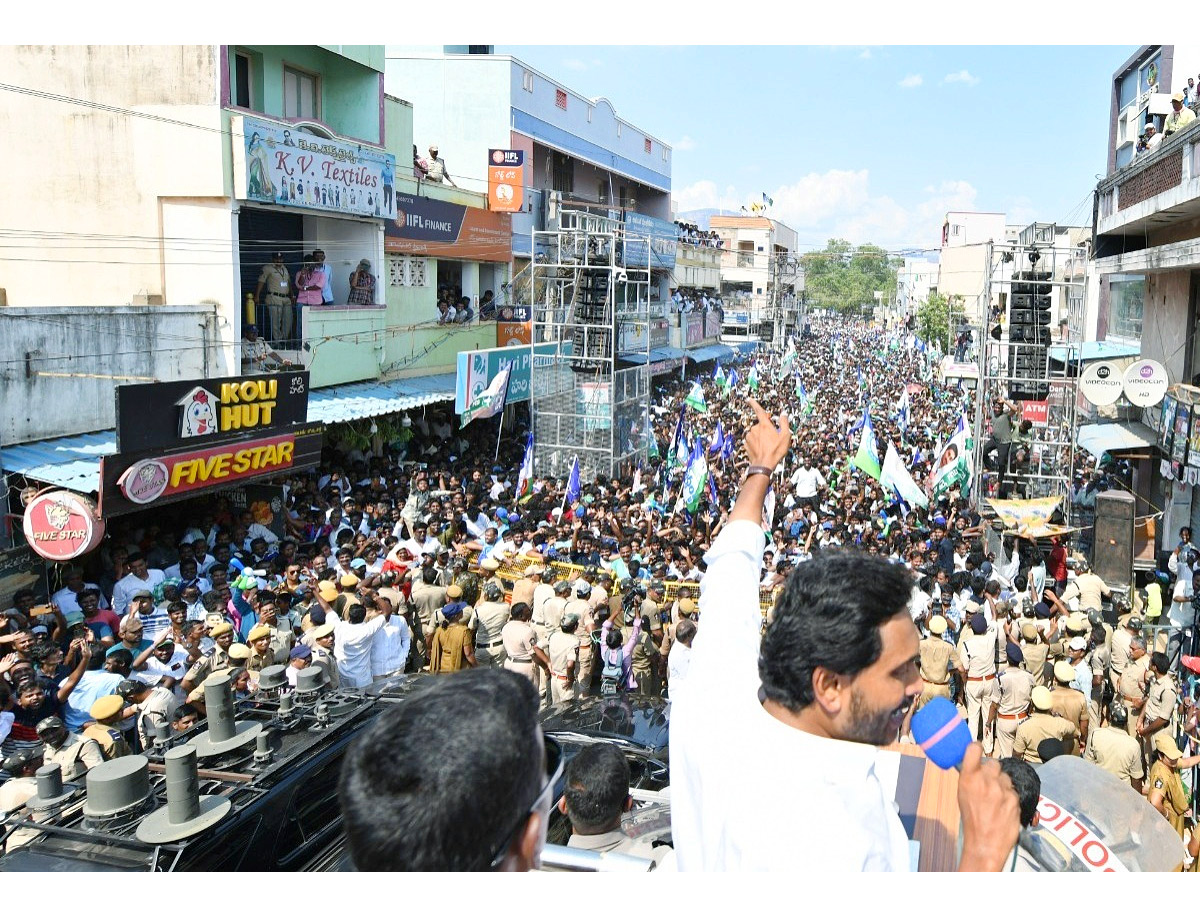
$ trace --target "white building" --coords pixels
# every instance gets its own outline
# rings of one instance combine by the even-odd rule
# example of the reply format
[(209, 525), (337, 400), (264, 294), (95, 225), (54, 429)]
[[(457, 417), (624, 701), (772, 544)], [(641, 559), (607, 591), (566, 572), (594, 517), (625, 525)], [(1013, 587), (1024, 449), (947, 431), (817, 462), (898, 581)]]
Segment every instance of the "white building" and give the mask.
[(937, 262), (918, 258), (906, 258), (903, 265), (897, 273), (897, 290), (896, 307), (898, 314), (903, 317), (914, 314), (931, 293), (938, 285), (939, 266)]

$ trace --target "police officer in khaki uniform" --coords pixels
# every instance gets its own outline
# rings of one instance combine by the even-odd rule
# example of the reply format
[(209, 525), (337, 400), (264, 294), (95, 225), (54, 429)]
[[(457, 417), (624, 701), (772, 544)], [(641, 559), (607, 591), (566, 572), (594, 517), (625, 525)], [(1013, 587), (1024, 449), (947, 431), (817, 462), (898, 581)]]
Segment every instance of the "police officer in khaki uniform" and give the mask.
[(550, 702), (555, 704), (573, 699), (576, 695), (575, 684), (577, 678), (579, 639), (576, 634), (580, 621), (575, 613), (566, 613), (561, 620), (560, 629), (550, 636), (547, 649), (550, 665)]
[(510, 607), (503, 601), (503, 588), (494, 581), (488, 581), (483, 586), (481, 599), (475, 608), (476, 627), (475, 640), (476, 658), (480, 666), (502, 667), (505, 658), (504, 643), (501, 633), (510, 616)]
[(966, 670), (955, 647), (942, 638), (949, 624), (942, 615), (935, 615), (930, 618), (927, 626), (931, 636), (923, 639), (919, 644), (920, 664), (920, 673), (923, 683), (922, 691), (914, 704), (914, 712), (924, 706), (934, 697), (950, 698), (951, 694), (950, 681), (951, 672), (956, 671), (962, 679), (966, 677)]
[(1126, 619), (1123, 626), (1114, 632), (1112, 636), (1110, 662), (1110, 678), (1114, 689), (1119, 695), (1121, 676), (1130, 661), (1130, 644), (1133, 638), (1141, 633), (1143, 624), (1141, 618), (1132, 615)]
[(578, 616), (579, 624), (575, 633), (579, 638), (578, 664), (576, 681), (578, 693), (585, 693), (590, 682), (593, 666), (593, 647), (591, 636), (595, 626), (591, 602), (592, 585), (586, 580), (577, 580), (574, 585), (574, 597), (569, 599), (564, 609), (564, 616), (573, 615)]
[(542, 609), (542, 623), (540, 627), (535, 614), (534, 625), (539, 634), (540, 644), (543, 648), (547, 647), (550, 636), (558, 629), (550, 623), (560, 623), (564, 613), (567, 601), (572, 591), (571, 584), (563, 579), (553, 584), (553, 596), (544, 603)]
[(1084, 757), (1119, 778), (1141, 793), (1144, 774), (1141, 748), (1137, 740), (1128, 733), (1128, 713), (1121, 701), (1116, 701), (1107, 709), (1108, 721), (1103, 727), (1094, 729)]
[(137, 732), (143, 751), (152, 748), (158, 725), (170, 725), (175, 710), (178, 704), (172, 690), (159, 686), (153, 687), (137, 680), (127, 679), (118, 686), (118, 694), (131, 704), (137, 715)]
[(1006, 649), (1008, 667), (996, 677), (996, 688), (989, 710), (989, 726), (993, 727), (995, 736), (994, 757), (1000, 759), (1011, 757), (1014, 751), (1015, 735), (1021, 723), (1027, 718), (1033, 690), (1035, 686), (1033, 676), (1022, 667), (1023, 655), (1019, 645), (1009, 644)]
[(1117, 697), (1129, 710), (1127, 730), (1130, 735), (1137, 737), (1137, 728), (1142, 710), (1146, 701), (1150, 659), (1144, 638), (1139, 635), (1133, 637), (1130, 644), (1129, 660), (1122, 673), (1117, 692)]
[(1080, 742), (1067, 751), (1074, 755), (1078, 755), (1086, 744), (1088, 727), (1087, 698), (1078, 690), (1070, 686), (1077, 676), (1074, 668), (1067, 660), (1059, 660), (1054, 666), (1055, 689), (1051, 691), (1052, 711), (1074, 725)]
[(997, 639), (994, 629), (988, 627), (983, 613), (975, 613), (970, 620), (970, 635), (960, 640), (958, 651), (967, 668), (965, 691), (968, 723), (973, 740), (980, 740), (986, 753), (990, 753), (992, 748), (991, 736), (984, 727), (988, 702), (991, 698), (997, 673)]
[(57, 716), (50, 716), (40, 721), (36, 727), (38, 735), (44, 743), (43, 758), (43, 765), (56, 764), (60, 766), (64, 781), (74, 780), (81, 777), (90, 769), (100, 765), (104, 762), (102, 751), (95, 739), (69, 733), (61, 718)]
[(326, 684), (333, 690), (338, 690), (340, 683), (337, 663), (334, 653), (336, 639), (335, 634), (335, 625), (328, 622), (311, 630), (306, 636), (309, 640), (312, 653), (311, 663), (322, 668), (325, 674)]
[(525, 567), (522, 578), (515, 582), (512, 593), (512, 604), (522, 602), (528, 604), (532, 609), (535, 586), (540, 583), (544, 570), (542, 566), (536, 563), (531, 563)]
[(95, 701), (89, 711), (93, 721), (82, 730), (83, 737), (94, 739), (100, 747), (105, 760), (110, 760), (129, 755), (131, 751), (128, 743), (120, 730), (120, 721), (126, 717), (124, 699), (118, 694), (103, 696)]
[(1166, 653), (1156, 652), (1151, 655), (1149, 671), (1151, 680), (1146, 693), (1146, 701), (1142, 709), (1137, 728), (1138, 734), (1148, 747), (1156, 733), (1167, 728), (1175, 711), (1179, 695), (1178, 687), (1170, 670), (1169, 661)]
[(1045, 686), (1035, 686), (1031, 692), (1030, 716), (1018, 725), (1014, 741), (1013, 756), (1032, 764), (1039, 764), (1041, 760), (1038, 754), (1038, 746), (1044, 739), (1053, 738), (1068, 743), (1078, 738), (1078, 731), (1075, 725), (1051, 712), (1052, 703), (1051, 693)]
[(502, 579), (499, 577), (498, 572), (500, 568), (500, 561), (492, 556), (480, 563), (480, 568), (482, 575), (481, 589), (488, 584), (494, 584), (499, 587), (503, 596), (505, 589)]
[(1023, 659), (1022, 667), (1033, 677), (1035, 685), (1048, 686), (1046, 664), (1049, 652), (1049, 645), (1045, 637), (1035, 623), (1027, 622), (1021, 626), (1019, 645), (1022, 651)]
[(210, 652), (196, 661), (184, 677), (181, 688), (185, 695), (201, 685), (214, 670), (228, 667), (229, 663), (228, 651), (234, 642), (234, 632), (231, 623), (223, 621), (210, 628), (209, 633), (215, 644)]
[(1102, 711), (1107, 705), (1105, 696), (1110, 684), (1109, 680), (1111, 657), (1111, 650), (1104, 644), (1105, 633), (1098, 627), (1093, 627), (1090, 649), (1084, 658), (1089, 668), (1091, 679), (1091, 685), (1088, 694), (1088, 707), (1089, 719), (1094, 729), (1099, 727)]

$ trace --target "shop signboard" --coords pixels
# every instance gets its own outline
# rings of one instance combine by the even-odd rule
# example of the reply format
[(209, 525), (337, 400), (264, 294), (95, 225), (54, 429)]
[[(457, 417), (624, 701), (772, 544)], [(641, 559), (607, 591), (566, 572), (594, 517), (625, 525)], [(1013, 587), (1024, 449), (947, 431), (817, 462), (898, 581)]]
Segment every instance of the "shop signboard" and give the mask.
[[(508, 386), (507, 403), (529, 401), (534, 355), (549, 359), (555, 356), (559, 344), (552, 342), (517, 347), (501, 347), (485, 350), (459, 352), (457, 362), (455, 413), (460, 414), (468, 408), (472, 400), (488, 386), (504, 365), (511, 363), (512, 367)], [(570, 355), (570, 342), (564, 342), (564, 355)]]
[(64, 490), (51, 490), (39, 494), (26, 505), (23, 520), (23, 530), (27, 543), (42, 558), (54, 561), (66, 561), (89, 553), (98, 546), (104, 535), (104, 521), (99, 517), (92, 499)]
[(295, 469), (306, 469), (320, 463), (323, 423), (310, 423), (292, 428), (279, 428), (256, 432), (252, 437), (184, 449), (170, 448), (122, 452), (101, 458), (100, 514), (106, 518), (228, 488), (238, 483)]
[(44, 559), (36, 554), (31, 546), (20, 546), (5, 550), (0, 550), (0, 610), (12, 606), (12, 594), (23, 588), (31, 588), (36, 592), (43, 592), (47, 590), (47, 573)]
[(652, 269), (673, 269), (675, 264), (678, 236), (678, 228), (674, 223), (627, 210), (624, 215), (626, 237), (635, 239), (626, 241), (623, 260), (626, 266), (644, 267), (648, 266)]
[(306, 424), (309, 393), (309, 371), (292, 371), (249, 377), (235, 377), (121, 385), (116, 388), (117, 449), (119, 453), (207, 444), (250, 435), (260, 430)]
[(524, 210), (524, 190), (523, 185), (524, 167), (524, 151), (507, 149), (489, 149), (488, 160), (489, 209), (494, 212), (503, 213), (518, 213)]
[(577, 391), (577, 415), (581, 416), (580, 425), (584, 431), (598, 431), (610, 429), (612, 423), (611, 384), (607, 382), (582, 382)]
[(397, 215), (385, 223), (385, 251), (392, 253), (507, 263), (512, 257), (512, 232), (510, 215), (407, 194), (397, 196)]
[(1022, 411), (1021, 416), (1023, 420), (1029, 421), (1036, 426), (1045, 427), (1048, 423), (1048, 401), (1026, 400), (1022, 402)]
[(681, 313), (684, 322), (685, 340), (686, 346), (691, 347), (703, 341), (705, 330), (705, 315), (703, 312)]
[(530, 306), (505, 306), (497, 307), (497, 318), (496, 323), (497, 335), (496, 342), (498, 347), (527, 345), (532, 343), (532, 311)]
[(720, 336), (722, 329), (722, 323), (720, 311), (710, 310), (704, 313), (704, 337), (715, 337)]
[(265, 484), (245, 484), (232, 489), (219, 491), (216, 496), (226, 499), (231, 508), (250, 511), (254, 523), (265, 527), (281, 539), (286, 538), (284, 495), (283, 485)]
[(236, 198), (310, 210), (388, 219), (396, 215), (395, 173), (396, 163), (392, 154), (354, 142), (317, 136), (289, 124), (237, 116), (232, 119)]
[(669, 342), (669, 324), (667, 318), (652, 318), (650, 321), (650, 348), (653, 349), (668, 346)]

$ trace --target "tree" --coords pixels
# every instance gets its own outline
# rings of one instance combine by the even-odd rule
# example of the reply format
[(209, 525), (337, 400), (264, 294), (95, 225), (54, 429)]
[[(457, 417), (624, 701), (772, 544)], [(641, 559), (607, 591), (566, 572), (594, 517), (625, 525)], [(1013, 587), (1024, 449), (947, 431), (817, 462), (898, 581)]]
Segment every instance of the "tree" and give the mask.
[(865, 306), (875, 305), (875, 292), (881, 292), (885, 298), (894, 294), (899, 260), (889, 259), (885, 250), (873, 244), (864, 244), (855, 248), (845, 240), (830, 238), (824, 250), (804, 254), (801, 259), (805, 275), (805, 292), (811, 306), (830, 309), (847, 314), (858, 314)]
[(951, 346), (949, 331), (949, 317), (951, 312), (961, 313), (966, 309), (962, 295), (944, 296), (933, 289), (916, 310), (917, 335), (929, 343), (940, 342), (943, 352), (950, 352)]

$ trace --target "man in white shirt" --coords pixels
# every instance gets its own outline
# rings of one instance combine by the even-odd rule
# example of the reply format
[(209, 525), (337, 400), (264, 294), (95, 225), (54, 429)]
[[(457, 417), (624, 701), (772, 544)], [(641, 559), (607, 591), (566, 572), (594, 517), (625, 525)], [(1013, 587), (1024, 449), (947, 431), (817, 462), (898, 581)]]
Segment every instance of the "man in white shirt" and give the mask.
[(407, 540), (400, 543), (398, 547), (408, 549), (414, 559), (420, 559), (423, 553), (436, 554), (441, 548), (440, 542), (435, 538), (428, 536), (427, 526), (423, 520), (416, 520), (413, 524), (413, 536)]
[(374, 635), (387, 625), (392, 616), (392, 606), (387, 598), (380, 596), (377, 601), (382, 612), (368, 619), (366, 608), (360, 603), (353, 603), (346, 608), (346, 619), (342, 620), (323, 595), (318, 594), (318, 599), (326, 614), (326, 623), (334, 625), (335, 648), (334, 655), (337, 663), (340, 686), (350, 688), (364, 688), (372, 683), (371, 660)]
[(797, 505), (802, 505), (805, 500), (809, 500), (813, 507), (817, 505), (819, 491), (827, 486), (825, 479), (818, 468), (810, 465), (807, 457), (802, 457), (798, 468), (790, 480), (794, 488), (794, 493)]
[[(99, 592), (100, 588), (96, 584), (84, 581), (82, 570), (77, 567), (69, 567), (63, 572), (64, 582), (64, 587), (52, 595), (51, 602), (58, 607), (64, 616), (80, 610), (76, 597), (77, 593), (85, 589), (93, 589)], [(104, 600), (102, 592), (99, 597)]]
[[(906, 608), (912, 579), (904, 568), (862, 553), (828, 553), (798, 567), (777, 603), (774, 621), (761, 639), (757, 579), (764, 543), (760, 514), (774, 470), (787, 452), (792, 434), (785, 414), (777, 426), (755, 401), (749, 401), (758, 420), (745, 439), (749, 467), (728, 522), (705, 557), (709, 567), (702, 585), (705, 628), (694, 642), (685, 691), (674, 699), (671, 721), (672, 831), (680, 871), (907, 871), (910, 867), (909, 843), (895, 806), (876, 776), (877, 747), (894, 740), (913, 700), (920, 692), (918, 635)], [(1018, 800), (1010, 782), (993, 761), (981, 764), (982, 748), (973, 743), (964, 759), (958, 785), (964, 848), (960, 869), (998, 871), (1015, 845), (1019, 830)], [(770, 791), (746, 790), (745, 771), (728, 762), (750, 756), (793, 760), (786, 778), (773, 780)]]
[[(370, 655), (371, 676), (373, 680), (382, 680), (390, 676), (403, 673), (410, 650), (411, 642), (411, 631), (404, 617), (407, 610), (407, 605), (402, 607), (396, 604), (395, 612), (373, 636)], [(403, 595), (393, 589), (383, 588), (391, 594), (387, 599), (403, 601)], [(374, 601), (368, 601), (368, 614), (382, 619), (377, 607), (373, 609)]]
[(149, 569), (144, 555), (138, 551), (127, 556), (128, 573), (114, 585), (112, 602), (113, 610), (117, 615), (122, 616), (129, 610), (131, 598), (139, 591), (151, 591), (165, 580), (165, 573), (159, 569)]

